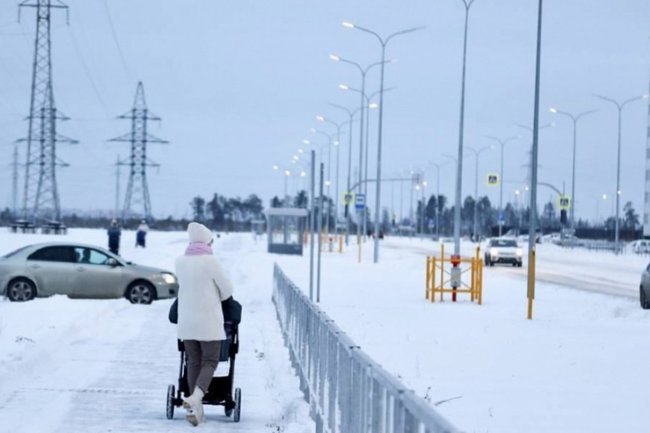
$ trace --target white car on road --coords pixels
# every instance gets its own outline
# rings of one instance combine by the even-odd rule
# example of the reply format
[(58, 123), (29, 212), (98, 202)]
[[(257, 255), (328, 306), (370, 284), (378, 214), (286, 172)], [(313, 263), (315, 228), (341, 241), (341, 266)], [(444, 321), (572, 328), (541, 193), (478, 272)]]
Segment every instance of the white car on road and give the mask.
[(515, 239), (507, 238), (492, 238), (487, 243), (484, 256), (484, 261), (487, 266), (492, 266), (496, 263), (503, 263), (512, 264), (513, 266), (522, 267), (522, 262), (523, 251)]

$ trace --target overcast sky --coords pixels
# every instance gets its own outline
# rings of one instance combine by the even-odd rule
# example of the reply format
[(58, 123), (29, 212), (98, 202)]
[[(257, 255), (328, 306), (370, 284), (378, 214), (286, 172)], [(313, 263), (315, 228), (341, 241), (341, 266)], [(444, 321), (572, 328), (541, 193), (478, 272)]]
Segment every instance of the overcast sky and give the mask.
[[(396, 38), (388, 45), (387, 56), (399, 61), (386, 67), (385, 85), (396, 88), (385, 94), (382, 173), (391, 177), (434, 162), (451, 161), (443, 154), (457, 154), (464, 7), (461, 0), (253, 1), (69, 0), (70, 24), (61, 10), (54, 13), (52, 39), (54, 90), (57, 107), (72, 119), (58, 126), (58, 132), (79, 140), (78, 146), (61, 145), (57, 155), (71, 166), (57, 171), (62, 209), (113, 209), (115, 201), (115, 160), (128, 155), (129, 144), (106, 141), (129, 131), (130, 124), (115, 118), (131, 108), (138, 80), (143, 81), (149, 109), (163, 118), (148, 129), (171, 144), (150, 146), (147, 154), (162, 167), (147, 172), (153, 212), (155, 217), (190, 216), (188, 203), (194, 195), (260, 196), (266, 201), (283, 192), (284, 180), (272, 164), (288, 165), (305, 138), (323, 144), (323, 136), (309, 132), (312, 127), (335, 131), (314, 119), (318, 113), (342, 123), (348, 116), (328, 103), (359, 107), (358, 94), (337, 89), (339, 82), (360, 87), (360, 74), (353, 66), (329, 60), (330, 52), (366, 65), (380, 59), (380, 46), (372, 36), (340, 25), (346, 20), (385, 34), (423, 24), (427, 29)], [(648, 93), (650, 71), (650, 3), (646, 0), (545, 0), (542, 46), (541, 123), (555, 122), (555, 126), (540, 133), (539, 178), (570, 193), (572, 121), (547, 112), (550, 106), (575, 113), (595, 109), (599, 110), (579, 122), (576, 197), (576, 218), (611, 215), (616, 179), (617, 109), (592, 96), (597, 93), (621, 100)], [(505, 147), (504, 200), (514, 201), (515, 189), (523, 190), (531, 136), (516, 123), (532, 125), (537, 0), (476, 0), (471, 9), (468, 45), (465, 145), (478, 148), (492, 144), (485, 135), (521, 137)], [(26, 136), (35, 18), (33, 9), (23, 9), (21, 22), (17, 23), (17, 1), (2, 1), (0, 11), (0, 204), (10, 206), (13, 141)], [(623, 118), (621, 179), (622, 203), (631, 200), (642, 214), (648, 101), (627, 105)], [(499, 171), (500, 153), (498, 147), (481, 155), (479, 194), (486, 194), (498, 205), (498, 188), (485, 186), (484, 174)], [(474, 159), (469, 153), (464, 160), (463, 197), (474, 192)], [(455, 180), (453, 163), (441, 169), (440, 192), (452, 198)], [(382, 202), (400, 212), (400, 187), (385, 186)], [(377, 110), (371, 116), (371, 177), (375, 178)], [(339, 196), (347, 176), (347, 135), (342, 138)], [(379, 88), (378, 67), (368, 73), (367, 88), (370, 94)], [(353, 129), (353, 171), (358, 164), (358, 130)], [(541, 187), (537, 201), (543, 203), (553, 196), (552, 190)], [(428, 168), (429, 194), (435, 190), (435, 170)], [(408, 192), (404, 188), (403, 213), (408, 213)], [(123, 196), (127, 178), (123, 169), (121, 192)], [(289, 181), (289, 193), (300, 184)], [(22, 162), (26, 148), (19, 147)]]

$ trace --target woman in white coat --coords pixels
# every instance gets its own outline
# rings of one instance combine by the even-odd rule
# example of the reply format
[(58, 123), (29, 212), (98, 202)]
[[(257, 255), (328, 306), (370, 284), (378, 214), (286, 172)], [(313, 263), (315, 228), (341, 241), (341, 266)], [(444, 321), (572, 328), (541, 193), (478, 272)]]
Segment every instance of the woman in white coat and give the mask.
[(221, 340), (226, 340), (221, 302), (232, 295), (233, 287), (223, 268), (212, 252), (211, 246), (213, 242), (212, 233), (207, 227), (192, 221), (188, 226), (189, 244), (184, 255), (176, 258), (175, 271), (179, 282), (177, 339), (183, 340), (187, 358), (187, 376), (189, 389), (192, 394), (184, 399), (183, 406), (187, 411), (187, 419), (193, 426), (203, 421), (203, 410), (202, 399), (208, 388), (219, 360)]

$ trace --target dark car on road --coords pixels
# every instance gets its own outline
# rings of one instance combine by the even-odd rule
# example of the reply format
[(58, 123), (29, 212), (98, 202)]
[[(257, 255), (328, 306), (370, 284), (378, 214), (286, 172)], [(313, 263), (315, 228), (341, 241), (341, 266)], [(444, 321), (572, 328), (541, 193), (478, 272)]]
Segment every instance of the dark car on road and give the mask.
[(132, 303), (149, 304), (154, 300), (175, 297), (178, 291), (178, 283), (174, 274), (162, 269), (134, 264), (97, 246), (62, 242), (27, 245), (0, 258), (0, 294), (4, 294), (10, 301), (27, 301), (37, 297), (45, 297), (57, 294), (63, 294), (73, 298), (84, 298), (107, 299), (124, 297)]

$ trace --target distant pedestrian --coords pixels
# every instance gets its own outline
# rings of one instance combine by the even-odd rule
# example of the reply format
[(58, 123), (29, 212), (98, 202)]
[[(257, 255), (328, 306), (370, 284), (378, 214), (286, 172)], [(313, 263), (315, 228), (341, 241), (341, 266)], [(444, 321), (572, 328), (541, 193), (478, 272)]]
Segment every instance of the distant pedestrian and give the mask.
[(144, 248), (145, 248), (145, 246), (146, 236), (149, 229), (148, 225), (147, 225), (145, 220), (142, 220), (141, 223), (137, 229), (136, 234), (136, 247), (140, 246)]
[(108, 247), (110, 251), (114, 254), (119, 255), (119, 248), (120, 244), (121, 230), (118, 225), (117, 220), (113, 219), (109, 228), (107, 232), (108, 238)]

